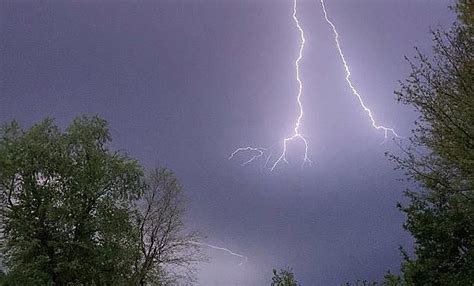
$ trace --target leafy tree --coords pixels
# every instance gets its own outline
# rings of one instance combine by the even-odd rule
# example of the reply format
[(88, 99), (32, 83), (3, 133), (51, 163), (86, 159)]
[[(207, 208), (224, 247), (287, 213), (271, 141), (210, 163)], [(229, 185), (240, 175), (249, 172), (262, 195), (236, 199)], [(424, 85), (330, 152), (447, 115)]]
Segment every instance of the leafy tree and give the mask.
[(110, 138), (105, 121), (96, 117), (90, 118), (77, 118), (63, 133), (49, 118), (25, 131), (15, 121), (0, 128), (0, 194), (2, 229), (2, 252), (7, 271), (5, 285), (54, 285), (79, 284), (84, 285), (123, 284), (131, 278), (138, 238), (135, 229), (130, 222), (132, 213), (129, 202), (140, 196), (145, 186), (142, 182), (142, 169), (136, 162), (124, 155), (109, 150), (106, 145)]
[[(183, 279), (189, 282), (193, 280), (193, 263), (202, 260), (199, 244), (195, 243), (200, 239), (196, 232), (189, 232), (184, 229), (183, 217), (185, 209), (185, 199), (179, 181), (171, 171), (165, 168), (157, 168), (150, 175), (147, 182), (147, 188), (143, 196), (137, 203), (136, 224), (139, 236), (139, 250), (140, 254), (135, 262), (135, 281), (140, 285), (152, 283), (160, 285), (167, 285)], [(180, 271), (171, 271), (172, 269)]]
[(420, 184), (419, 191), (407, 190), (406, 195), (410, 202), (398, 206), (408, 216), (404, 227), (415, 237), (415, 258), (411, 259), (404, 253), (405, 261), (402, 267), (404, 283), (408, 285), (471, 285), (474, 280), (474, 64), (473, 4), (468, 0), (461, 0), (455, 7), (459, 19), (448, 32), (437, 30), (433, 31), (433, 57), (428, 57), (417, 50), (417, 57), (409, 61), (412, 71), (408, 79), (401, 84), (401, 90), (396, 93), (399, 101), (412, 106), (420, 113), (408, 144), (400, 145), (403, 155), (399, 156), (390, 156), (406, 174), (408, 179)]
[(394, 275), (389, 272), (385, 276), (383, 281), (379, 283), (380, 282), (370, 282), (365, 280), (361, 281), (360, 280), (355, 282), (356, 283), (346, 283), (345, 286), (400, 286), (404, 285), (402, 280), (400, 276)]
[(282, 269), (278, 273), (276, 269), (273, 269), (273, 274), (271, 286), (299, 286), (299, 283), (297, 282), (291, 269)]
[(383, 284), (379, 284), (376, 282), (369, 282), (365, 280), (361, 281), (359, 280), (354, 283), (347, 282), (345, 285), (346, 286), (376, 286), (381, 285)]
[(182, 278), (192, 279), (193, 263), (201, 259), (197, 233), (184, 230), (185, 198), (178, 180), (171, 171), (165, 168), (156, 168), (145, 181), (142, 170), (137, 162), (120, 153), (111, 151), (106, 147), (110, 139), (106, 122), (98, 117), (76, 119), (63, 133), (49, 118), (25, 131), (15, 121), (0, 128), (0, 206), (2, 258), (7, 268), (6, 275), (0, 272), (0, 284), (8, 285), (169, 285)]

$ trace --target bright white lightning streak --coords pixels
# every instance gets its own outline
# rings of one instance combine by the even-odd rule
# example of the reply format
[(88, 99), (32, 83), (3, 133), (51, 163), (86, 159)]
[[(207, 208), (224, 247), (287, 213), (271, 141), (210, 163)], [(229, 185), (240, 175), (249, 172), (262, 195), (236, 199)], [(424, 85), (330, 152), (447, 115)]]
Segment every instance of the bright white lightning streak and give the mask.
[(345, 69), (346, 75), (345, 79), (351, 89), (353, 94), (357, 97), (359, 102), (361, 106), (368, 115), (371, 121), (372, 125), (375, 129), (384, 131), (384, 142), (387, 138), (388, 132), (392, 133), (395, 137), (400, 137), (393, 128), (389, 128), (381, 125), (378, 125), (375, 120), (371, 110), (366, 106), (361, 96), (357, 90), (353, 85), (350, 78), (351, 74), (350, 70), (344, 55), (341, 48), (339, 40), (339, 35), (333, 22), (329, 18), (326, 9), (325, 5), (324, 0), (320, 0), (326, 22), (330, 25), (333, 31), (335, 40), (336, 46)]
[(283, 141), (283, 150), (279, 158), (276, 160), (271, 168), (272, 171), (282, 160), (287, 163), (286, 155), (288, 142), (290, 142), (296, 139), (300, 139), (304, 143), (305, 151), (304, 155), (303, 164), (307, 163), (311, 164), (311, 161), (308, 156), (308, 143), (305, 137), (300, 133), (299, 129), (301, 122), (301, 120), (304, 114), (301, 99), (303, 89), (303, 85), (300, 76), (300, 68), (299, 64), (303, 57), (303, 51), (306, 40), (304, 36), (304, 32), (301, 26), (297, 17), (297, 0), (294, 0), (293, 11), (293, 19), (299, 31), (301, 40), (300, 45), (298, 57), (295, 62), (296, 75), (296, 79), (298, 83), (298, 90), (297, 99), (299, 110), (299, 115), (295, 124), (294, 133), (291, 137), (285, 138)]
[[(302, 165), (312, 163), (308, 155), (308, 143), (305, 137), (301, 134), (299, 130), (304, 113), (301, 99), (303, 90), (303, 84), (300, 75), (300, 62), (303, 57), (303, 53), (305, 42), (304, 32), (297, 17), (297, 0), (294, 0), (293, 11), (292, 16), (300, 35), (300, 43), (298, 56), (295, 62), (296, 78), (298, 85), (297, 101), (299, 112), (295, 125), (293, 135), (283, 139), (283, 148), (282, 152), (276, 161), (275, 160), (270, 169), (272, 172), (281, 161), (288, 163), (286, 156), (288, 143), (295, 140), (300, 140), (303, 142), (305, 151)], [(229, 159), (231, 159), (240, 152), (245, 151), (250, 151), (256, 154), (241, 165), (245, 165), (263, 156), (267, 148), (257, 147), (252, 147), (242, 147), (237, 149), (230, 155)], [(265, 166), (267, 165), (270, 159), (270, 154), (266, 161)]]
[(266, 150), (266, 148), (260, 147), (241, 147), (237, 149), (227, 158), (230, 160), (237, 154), (242, 151), (250, 151), (256, 153), (255, 155), (248, 160), (241, 164), (244, 166), (249, 163), (259, 158), (263, 155)]
[(244, 262), (248, 260), (248, 257), (245, 256), (234, 252), (228, 249), (229, 248), (220, 247), (205, 243), (193, 241), (189, 241), (189, 243), (197, 245), (204, 246), (217, 250), (224, 251), (230, 254), (230, 255), (238, 257), (242, 259), (242, 261), (237, 265), (241, 266)]

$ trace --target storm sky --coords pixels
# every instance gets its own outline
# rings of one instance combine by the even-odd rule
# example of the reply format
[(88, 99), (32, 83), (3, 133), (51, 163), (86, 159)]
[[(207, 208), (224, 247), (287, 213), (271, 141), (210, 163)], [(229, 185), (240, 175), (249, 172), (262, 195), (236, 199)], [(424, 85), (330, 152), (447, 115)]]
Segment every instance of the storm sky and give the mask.
[[(407, 184), (396, 180), (403, 175), (395, 171), (383, 152), (398, 152), (391, 139), (382, 145), (384, 133), (374, 129), (344, 80), (344, 70), (335, 46), (332, 32), (325, 20), (318, 0), (299, 1), (298, 16), (307, 40), (301, 65), (301, 76), (304, 86), (302, 97), (305, 113), (300, 130), (309, 141), (309, 154), (314, 166), (301, 168), (302, 145), (294, 142), (289, 150), (289, 165), (283, 164), (270, 173), (260, 161), (241, 167), (241, 163), (250, 158), (243, 153), (230, 162), (227, 158), (236, 147), (249, 145), (281, 147), (281, 139), (292, 133), (298, 111), (295, 98), (297, 91), (294, 65), (299, 45), (299, 35), (292, 17), (292, 0), (157, 1), (55, 1), (44, 3), (25, 1), (0, 1), (0, 122), (16, 119), (26, 127), (46, 117), (54, 117), (60, 126), (67, 126), (75, 116), (97, 114), (109, 121), (113, 139), (112, 146), (138, 159), (147, 169), (161, 164), (174, 170), (182, 182), (189, 200), (186, 220), (189, 227), (200, 231), (206, 236), (204, 241), (247, 256), (249, 260), (239, 267), (240, 260), (221, 251), (206, 249), (211, 261), (199, 265), (198, 285), (269, 285), (272, 268), (291, 267), (302, 285), (336, 285), (359, 279), (380, 279), (387, 270), (398, 271), (401, 259), (398, 246), (411, 247), (411, 238), (402, 228), (404, 216), (395, 208)], [(429, 27), (449, 26), (454, 17), (447, 7), (452, 2), (440, 0), (326, 0), (326, 7), (340, 34), (341, 45), (352, 72), (352, 80), (379, 122), (395, 128), (401, 136), (408, 136), (416, 115), (410, 108), (396, 103), (393, 92), (410, 71), (403, 57), (414, 55), (414, 45), (429, 54), (431, 42)]]

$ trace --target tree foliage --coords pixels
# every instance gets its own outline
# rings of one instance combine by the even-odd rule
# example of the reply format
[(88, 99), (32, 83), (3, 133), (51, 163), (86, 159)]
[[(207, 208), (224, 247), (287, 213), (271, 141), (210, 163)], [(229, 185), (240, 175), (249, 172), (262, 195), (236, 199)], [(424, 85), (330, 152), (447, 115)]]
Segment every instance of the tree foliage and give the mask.
[[(0, 128), (0, 187), (2, 256), (6, 274), (3, 280), (5, 285), (130, 285), (136, 283), (138, 262), (144, 260), (143, 245), (144, 227), (159, 225), (159, 247), (166, 245), (166, 250), (159, 250), (159, 260), (154, 260), (154, 264), (141, 270), (142, 276), (153, 277), (147, 274), (153, 272), (165, 276), (166, 266), (174, 261), (162, 259), (163, 253), (184, 263), (193, 256), (186, 256), (173, 247), (182, 230), (182, 215), (184, 204), (176, 178), (173, 177), (173, 191), (159, 191), (165, 194), (173, 194), (168, 201), (159, 195), (159, 203), (153, 205), (152, 210), (163, 214), (161, 218), (154, 216), (154, 223), (137, 224), (143, 205), (139, 204), (156, 186), (147, 183), (143, 178), (143, 172), (138, 162), (123, 154), (109, 150), (107, 144), (110, 140), (106, 122), (98, 117), (75, 119), (63, 133), (49, 118), (25, 131), (15, 121)], [(164, 236), (160, 233), (165, 226)], [(153, 279), (159, 281), (156, 274)]]
[(291, 269), (281, 269), (278, 273), (276, 269), (273, 269), (273, 274), (271, 286), (298, 286), (300, 285), (295, 278), (293, 273)]
[(394, 275), (389, 272), (384, 276), (384, 280), (381, 282), (370, 282), (366, 280), (362, 280), (362, 281), (359, 280), (354, 283), (347, 282), (344, 286), (400, 286), (404, 285), (402, 279), (402, 278), (397, 275)]
[(25, 133), (15, 122), (3, 127), (1, 132), (0, 149), (0, 185), (2, 193), (2, 220), (4, 224), (4, 252), (10, 280), (23, 285), (36, 284), (62, 284), (84, 282), (99, 284), (124, 281), (130, 273), (129, 262), (131, 258), (127, 245), (133, 242), (133, 236), (125, 235), (134, 231), (128, 222), (130, 213), (127, 207), (128, 200), (139, 195), (143, 188), (140, 178), (143, 172), (136, 162), (126, 157), (109, 151), (104, 144), (110, 139), (104, 121), (97, 118), (79, 118), (62, 134), (52, 120), (46, 120), (34, 126)]
[(408, 145), (400, 145), (403, 156), (390, 156), (406, 174), (408, 179), (418, 183), (420, 187), (418, 191), (410, 190), (406, 191), (409, 204), (399, 206), (407, 216), (405, 227), (415, 237), (415, 258), (411, 259), (408, 255), (404, 254), (406, 260), (402, 267), (405, 283), (409, 285), (471, 285), (474, 276), (474, 58), (472, 4), (466, 0), (462, 0), (455, 7), (459, 20), (449, 31), (433, 30), (433, 57), (428, 57), (419, 51), (413, 60), (408, 59), (412, 70), (408, 79), (401, 84), (401, 89), (396, 93), (399, 101), (415, 108), (420, 113)]

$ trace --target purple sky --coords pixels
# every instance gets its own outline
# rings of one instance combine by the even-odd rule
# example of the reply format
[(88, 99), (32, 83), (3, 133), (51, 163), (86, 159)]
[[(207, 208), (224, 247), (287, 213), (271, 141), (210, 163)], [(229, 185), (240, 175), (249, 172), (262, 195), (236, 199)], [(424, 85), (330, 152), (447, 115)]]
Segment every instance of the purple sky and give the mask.
[[(0, 1), (0, 122), (16, 119), (27, 126), (48, 116), (53, 117), (63, 127), (77, 115), (98, 114), (109, 121), (114, 141), (112, 145), (137, 158), (148, 168), (160, 164), (173, 168), (181, 179), (189, 197), (188, 225), (203, 232), (208, 243), (227, 247), (250, 258), (244, 265), (238, 266), (239, 260), (223, 252), (209, 250), (210, 263), (201, 265), (198, 285), (269, 285), (272, 268), (292, 266), (302, 285), (338, 285), (349, 280), (381, 278), (386, 270), (398, 271), (400, 260), (398, 245), (410, 247), (411, 239), (402, 229), (403, 215), (394, 207), (406, 186), (396, 180), (401, 176), (384, 156), (385, 151), (396, 149), (391, 141), (381, 145), (383, 133), (373, 129), (344, 80), (344, 70), (334, 45), (332, 32), (324, 19), (318, 0), (300, 1), (298, 15), (307, 38), (301, 70), (305, 114), (301, 129), (309, 141), (310, 157), (314, 166), (301, 169), (301, 145), (295, 144), (290, 148), (290, 165), (281, 165), (273, 173), (263, 169), (261, 162), (241, 167), (245, 155), (228, 162), (227, 157), (236, 147), (250, 145), (270, 146), (291, 133), (297, 113), (294, 61), (298, 52), (299, 36), (292, 18), (292, 1), (189, 1), (88, 1), (39, 3)], [(395, 102), (393, 92), (410, 71), (402, 56), (414, 54), (414, 45), (429, 52), (430, 42), (429, 27), (447, 26), (455, 19), (447, 7), (452, 2), (439, 0), (326, 0), (327, 11), (339, 30), (341, 43), (352, 71), (352, 80), (379, 122), (395, 128), (403, 136), (408, 136), (415, 115), (412, 110)]]

